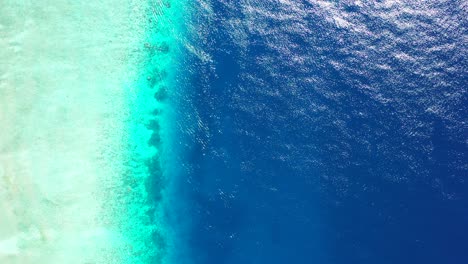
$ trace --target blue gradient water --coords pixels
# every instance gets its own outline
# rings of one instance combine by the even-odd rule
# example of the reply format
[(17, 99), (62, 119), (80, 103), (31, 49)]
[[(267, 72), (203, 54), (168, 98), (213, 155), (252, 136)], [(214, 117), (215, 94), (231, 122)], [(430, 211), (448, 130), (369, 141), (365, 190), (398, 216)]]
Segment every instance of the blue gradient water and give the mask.
[(467, 19), (467, 5), (462, 1), (378, 1), (367, 3), (356, 1), (253, 1), (201, 0), (192, 3), (185, 50), (186, 73), (179, 80), (180, 89), (177, 97), (180, 158), (180, 181), (177, 188), (185, 201), (179, 221), (189, 223), (180, 238), (189, 242), (185, 257), (192, 263), (215, 264), (263, 263), (274, 264), (295, 263), (345, 264), (436, 263), (468, 263), (467, 115)]

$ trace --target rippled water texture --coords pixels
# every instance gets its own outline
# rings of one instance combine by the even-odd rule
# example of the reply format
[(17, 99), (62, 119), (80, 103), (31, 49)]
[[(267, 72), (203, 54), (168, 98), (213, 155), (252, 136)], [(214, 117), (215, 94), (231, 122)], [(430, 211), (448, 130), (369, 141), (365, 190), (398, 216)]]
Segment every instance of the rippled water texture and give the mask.
[(467, 106), (467, 26), (468, 8), (466, 1), (452, 0), (403, 1), (209, 0), (35, 1), (3, 0), (0, 4), (0, 264), (66, 264), (286, 264), (358, 264), (468, 263)]
[(189, 193), (194, 221), (192, 246), (195, 263), (463, 263), (468, 261), (467, 145), (467, 61), (467, 4), (463, 1), (234, 1), (195, 1), (188, 48), (191, 58), (191, 86), (184, 91), (180, 122), (187, 142), (186, 182), (181, 187)]

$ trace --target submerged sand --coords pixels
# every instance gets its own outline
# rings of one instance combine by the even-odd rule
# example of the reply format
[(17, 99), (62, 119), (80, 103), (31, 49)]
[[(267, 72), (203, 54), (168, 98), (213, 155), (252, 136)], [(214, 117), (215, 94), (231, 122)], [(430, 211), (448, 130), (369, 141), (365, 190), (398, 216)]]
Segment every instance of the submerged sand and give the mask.
[[(139, 49), (143, 46), (145, 19), (145, 7), (130, 0), (115, 1), (111, 0), (95, 1), (75, 1), (57, 0), (50, 4), (42, 3), (48, 1), (28, 1), (4, 0), (0, 6), (0, 263), (6, 264), (15, 263), (127, 263), (132, 255), (144, 254), (135, 250), (132, 239), (122, 227), (125, 216), (127, 193), (138, 192), (128, 185), (128, 146), (129, 135), (125, 133), (131, 118), (132, 94), (138, 88), (130, 86), (138, 77), (137, 65), (145, 54)], [(146, 194), (144, 190), (139, 194), (133, 194), (133, 199), (139, 199), (142, 204)], [(140, 241), (150, 240), (141, 234)], [(120, 202), (123, 208), (116, 211)]]

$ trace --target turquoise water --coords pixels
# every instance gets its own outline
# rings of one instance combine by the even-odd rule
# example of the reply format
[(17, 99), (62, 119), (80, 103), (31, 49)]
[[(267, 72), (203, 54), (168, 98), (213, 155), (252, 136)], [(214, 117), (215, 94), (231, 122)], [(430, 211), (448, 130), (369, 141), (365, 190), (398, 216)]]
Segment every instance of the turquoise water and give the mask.
[(466, 7), (461, 1), (261, 1), (173, 0), (31, 1), (4, 0), (0, 6), (0, 264), (66, 263), (73, 264), (229, 264), (450, 263), (467, 263), (468, 249), (466, 167)]
[(173, 251), (181, 249), (176, 243), (173, 228), (168, 225), (166, 216), (171, 202), (172, 166), (177, 166), (171, 158), (177, 151), (170, 147), (172, 123), (170, 95), (179, 72), (177, 63), (181, 44), (179, 29), (184, 20), (185, 13), (182, 2), (172, 3), (168, 1), (123, 1), (77, 2), (58, 0), (50, 3), (26, 1), (5, 1), (0, 7), (0, 121), (2, 125), (0, 139), (0, 263), (169, 263)]

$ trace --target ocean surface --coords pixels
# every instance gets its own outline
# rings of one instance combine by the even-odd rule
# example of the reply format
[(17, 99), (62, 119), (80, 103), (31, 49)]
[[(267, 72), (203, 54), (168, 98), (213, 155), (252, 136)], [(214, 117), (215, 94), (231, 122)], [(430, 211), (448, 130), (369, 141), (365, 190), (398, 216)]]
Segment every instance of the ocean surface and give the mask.
[(468, 2), (460, 0), (381, 0), (377, 1), (247, 0), (161, 0), (39, 1), (1, 0), (0, 5), (0, 264), (416, 264), (468, 264)]
[(198, 0), (186, 5), (190, 15), (185, 23), (184, 57), (177, 89), (172, 96), (175, 106), (179, 156), (177, 184), (183, 228), (179, 236), (184, 242), (177, 263), (218, 264), (313, 264), (468, 263), (467, 103), (467, 27), (468, 7), (465, 1), (304, 1)]

